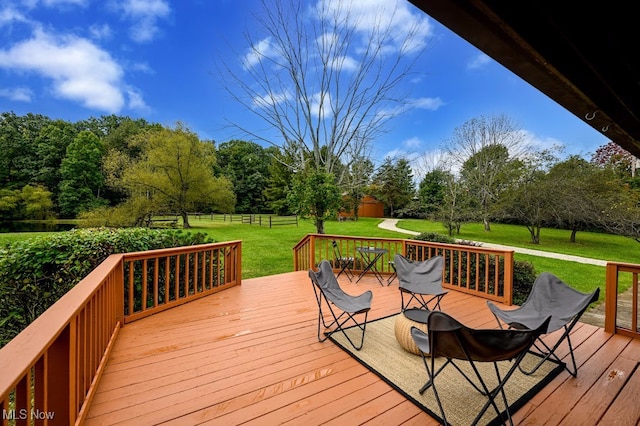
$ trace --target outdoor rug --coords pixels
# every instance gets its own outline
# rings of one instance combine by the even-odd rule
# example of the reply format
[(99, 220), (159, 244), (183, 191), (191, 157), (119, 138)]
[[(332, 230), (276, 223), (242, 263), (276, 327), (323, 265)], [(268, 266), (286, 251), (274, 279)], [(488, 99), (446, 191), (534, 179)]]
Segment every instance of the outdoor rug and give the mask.
[[(428, 388), (421, 396), (418, 391), (429, 379), (421, 356), (407, 352), (397, 342), (394, 331), (394, 325), (397, 314), (367, 323), (364, 345), (360, 351), (356, 351), (348, 342), (341, 332), (330, 335), (332, 341), (438, 421), (443, 422), (432, 388)], [(470, 425), (487, 399), (476, 391), (453, 366), (449, 365), (434, 379), (442, 402), (447, 422), (453, 425)], [(563, 364), (547, 360), (534, 375), (526, 376), (518, 370), (511, 376), (505, 387), (511, 414), (513, 414), (564, 369)], [(493, 363), (477, 363), (490, 390), (497, 382)], [(478, 424), (500, 423), (494, 408), (490, 407)], [(529, 353), (522, 362), (523, 367), (532, 366), (539, 361), (539, 357)], [(462, 361), (456, 363), (464, 368), (468, 368), (468, 373), (473, 374), (468, 362)], [(495, 400), (498, 407), (503, 411), (504, 405), (500, 396)], [(502, 362), (501, 371), (507, 371), (511, 362)], [(349, 328), (346, 333), (353, 332), (355, 337), (360, 330)], [(436, 369), (444, 361), (436, 359)]]

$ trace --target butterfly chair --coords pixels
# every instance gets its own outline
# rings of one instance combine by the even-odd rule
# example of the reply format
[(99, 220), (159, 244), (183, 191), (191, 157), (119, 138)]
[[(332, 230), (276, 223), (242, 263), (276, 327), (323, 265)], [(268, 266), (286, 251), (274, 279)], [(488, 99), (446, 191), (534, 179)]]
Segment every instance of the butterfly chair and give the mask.
[(566, 340), (569, 348), (573, 369), (570, 369), (568, 363), (565, 363), (565, 368), (573, 377), (577, 377), (577, 368), (570, 337), (570, 333), (590, 304), (598, 300), (599, 294), (599, 287), (591, 293), (582, 293), (572, 288), (551, 273), (545, 272), (537, 277), (526, 301), (518, 308), (511, 310), (503, 310), (488, 300), (487, 305), (502, 328), (504, 323), (508, 328), (523, 329), (531, 329), (543, 318), (551, 316), (549, 327), (544, 334), (548, 334), (563, 329), (562, 333), (551, 347), (540, 338), (533, 347), (544, 356), (539, 364), (527, 371), (521, 370), (526, 374), (531, 374), (536, 371), (543, 362), (550, 357), (560, 361), (555, 352), (562, 342)]
[(340, 269), (336, 277), (337, 278), (344, 272), (348, 279), (349, 279), (351, 282), (354, 276), (351, 270), (351, 268), (355, 261), (354, 257), (348, 257), (342, 256), (340, 248), (336, 240), (332, 241), (335, 263), (335, 266)]
[[(363, 345), (368, 313), (371, 307), (373, 293), (369, 290), (357, 296), (345, 293), (341, 288), (333, 272), (331, 264), (326, 260), (320, 261), (318, 273), (309, 269), (309, 276), (313, 284), (319, 310), (318, 321), (318, 340), (322, 342), (333, 333), (340, 331), (356, 350), (360, 350)], [(359, 328), (362, 332), (359, 344), (354, 343), (344, 329), (346, 325), (353, 325)], [(332, 318), (331, 322), (327, 324), (325, 317), (327, 308)], [(321, 332), (321, 324), (325, 328), (324, 337)], [(362, 321), (357, 320), (363, 317)]]
[[(405, 311), (414, 300), (423, 309), (431, 310), (440, 309), (440, 301), (448, 292), (442, 288), (443, 274), (443, 268), (444, 260), (442, 256), (436, 256), (424, 261), (413, 261), (397, 253), (394, 257), (394, 263), (399, 283), (399, 287), (401, 295), (401, 310)], [(434, 302), (432, 308), (427, 304)], [(405, 296), (409, 297), (405, 304)]]
[[(420, 351), (428, 376), (426, 384), (419, 390), (420, 395), (432, 386), (442, 417), (443, 423), (447, 424), (446, 416), (438, 393), (435, 379), (449, 364), (460, 372), (476, 391), (487, 397), (487, 401), (475, 418), (472, 424), (477, 424), (491, 405), (504, 423), (506, 417), (510, 424), (513, 424), (504, 388), (505, 384), (516, 370), (532, 345), (548, 325), (551, 318), (547, 318), (535, 328), (531, 330), (497, 329), (473, 329), (462, 324), (446, 313), (439, 311), (429, 312), (427, 323), (427, 333), (415, 327), (411, 327), (411, 335)], [(486, 381), (490, 381), (485, 371), (483, 378), (478, 367), (478, 363), (492, 362), (498, 383), (492, 390), (488, 388)], [(498, 365), (498, 361), (512, 361), (507, 372), (501, 375)], [(499, 409), (495, 400), (500, 394), (505, 408), (504, 414)], [(447, 360), (436, 370), (435, 361), (436, 357), (442, 357)], [(472, 370), (465, 373), (460, 362), (468, 362)]]

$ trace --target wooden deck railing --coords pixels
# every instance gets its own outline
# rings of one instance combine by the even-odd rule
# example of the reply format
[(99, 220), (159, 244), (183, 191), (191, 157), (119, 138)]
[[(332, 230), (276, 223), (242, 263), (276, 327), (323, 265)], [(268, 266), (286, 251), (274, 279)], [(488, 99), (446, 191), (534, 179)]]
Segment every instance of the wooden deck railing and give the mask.
[(342, 256), (354, 258), (352, 269), (356, 274), (363, 270), (364, 264), (356, 248), (360, 246), (382, 248), (389, 250), (377, 261), (377, 269), (383, 274), (393, 274), (391, 263), (396, 253), (402, 254), (413, 260), (424, 260), (440, 254), (445, 260), (442, 286), (507, 304), (512, 304), (513, 280), (513, 251), (492, 249), (464, 245), (436, 243), (418, 240), (358, 237), (323, 234), (308, 234), (293, 248), (294, 270), (306, 270), (316, 266), (323, 258), (334, 262), (335, 256), (333, 250), (332, 242), (336, 241)]
[(81, 424), (83, 420), (116, 337), (123, 324), (241, 283), (241, 241), (229, 242), (125, 254), (112, 255), (108, 258), (44, 313), (0, 350), (0, 400), (1, 424)]
[[(617, 333), (637, 338), (640, 338), (640, 331), (638, 327), (638, 292), (640, 269), (640, 265), (614, 262), (608, 262), (606, 268), (606, 288), (605, 311), (605, 331), (613, 333)], [(618, 288), (621, 280), (630, 280), (630, 290), (632, 293), (631, 301), (629, 306), (621, 306), (618, 302)]]

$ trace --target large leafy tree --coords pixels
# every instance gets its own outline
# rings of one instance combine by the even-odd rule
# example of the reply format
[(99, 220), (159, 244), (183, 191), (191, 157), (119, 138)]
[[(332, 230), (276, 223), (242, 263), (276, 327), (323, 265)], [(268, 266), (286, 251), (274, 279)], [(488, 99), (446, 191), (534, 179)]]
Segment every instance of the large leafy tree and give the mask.
[(39, 166), (36, 174), (33, 178), (33, 181), (47, 188), (52, 194), (52, 199), (57, 200), (59, 196), (59, 184), (62, 179), (61, 170), (61, 164), (66, 154), (67, 148), (74, 140), (78, 133), (75, 127), (70, 123), (61, 120), (57, 120), (42, 128), (36, 137), (35, 143), (37, 147)]
[(307, 170), (294, 174), (293, 181), (292, 190), (288, 197), (289, 202), (300, 216), (308, 216), (313, 218), (318, 233), (324, 234), (324, 222), (330, 217), (335, 214), (341, 205), (342, 201), (333, 175), (310, 168)]
[(268, 171), (266, 186), (263, 193), (267, 210), (279, 215), (289, 215), (293, 213), (294, 209), (290, 204), (287, 196), (291, 191), (293, 184), (293, 178), (294, 174), (292, 169), (288, 167), (286, 162), (281, 161), (282, 155), (279, 148), (273, 146), (266, 149), (269, 154), (270, 160)]
[(421, 205), (427, 215), (432, 215), (439, 210), (443, 204), (448, 180), (450, 177), (448, 172), (442, 169), (434, 169), (425, 174), (419, 185), (418, 192), (418, 197)]
[(137, 136), (135, 143), (141, 151), (139, 160), (128, 163), (124, 161), (125, 169), (120, 178), (121, 185), (127, 189), (133, 198), (140, 198), (151, 200), (147, 205), (159, 212), (178, 212), (182, 218), (184, 228), (190, 228), (188, 213), (201, 210), (227, 212), (233, 212), (235, 200), (230, 181), (223, 177), (215, 177), (214, 166), (216, 159), (214, 144), (201, 141), (194, 133), (179, 123), (174, 129), (167, 128), (149, 130)]
[(78, 213), (89, 210), (105, 204), (105, 200), (100, 197), (100, 192), (104, 186), (104, 178), (101, 167), (103, 154), (103, 147), (99, 138), (91, 132), (86, 130), (80, 132), (66, 149), (66, 155), (61, 164), (61, 179), (59, 194), (59, 206), (62, 215), (66, 217), (75, 217)]
[(0, 187), (12, 189), (19, 189), (34, 181), (34, 177), (38, 175), (40, 168), (40, 155), (36, 141), (37, 136), (43, 128), (50, 124), (51, 120), (41, 115), (33, 114), (27, 114), (23, 116), (19, 116), (12, 112), (0, 113)]
[(394, 161), (387, 156), (373, 177), (371, 187), (373, 195), (385, 204), (385, 209), (387, 209), (389, 216), (393, 217), (396, 211), (408, 205), (415, 196), (415, 185), (413, 181), (413, 174), (409, 163), (406, 159), (401, 158)]
[[(408, 107), (408, 96), (399, 92), (400, 83), (409, 76), (414, 62), (423, 47), (429, 26), (422, 15), (402, 14), (382, 3), (369, 15), (363, 15), (366, 3), (318, 1), (312, 5), (302, 0), (263, 1), (263, 12), (256, 16), (257, 25), (251, 30), (260, 35), (247, 35), (249, 46), (240, 70), (226, 64), (225, 84), (233, 98), (267, 125), (269, 131), (252, 129), (235, 124), (255, 140), (262, 140), (281, 147), (283, 155), (281, 161), (297, 173), (304, 172), (306, 176), (336, 176), (336, 190), (342, 186), (343, 176), (355, 161), (367, 155), (369, 145), (385, 131), (387, 121)], [(331, 216), (330, 212), (317, 210), (324, 202), (307, 198), (309, 194), (306, 190), (296, 198), (310, 201), (305, 209), (315, 215), (318, 233), (323, 228), (322, 219)], [(319, 197), (325, 191), (317, 191)]]
[(557, 160), (550, 151), (543, 151), (525, 158), (519, 163), (518, 179), (504, 192), (502, 199), (502, 209), (508, 218), (526, 226), (531, 238), (531, 243), (540, 244), (540, 235), (542, 227), (551, 220), (554, 207), (554, 194), (558, 194), (561, 183), (549, 177), (548, 170)]
[(245, 213), (260, 213), (265, 211), (265, 205), (264, 191), (267, 185), (270, 157), (263, 147), (254, 142), (250, 142), (239, 140), (233, 140), (219, 144), (217, 151), (219, 166), (222, 174), (231, 181), (237, 202), (235, 208), (236, 212)]
[(500, 199), (501, 195), (507, 188), (509, 183), (515, 179), (511, 172), (518, 169), (512, 162), (526, 153), (528, 149), (527, 142), (523, 133), (518, 131), (513, 120), (503, 114), (494, 116), (482, 116), (471, 119), (455, 129), (453, 136), (449, 141), (446, 148), (449, 156), (459, 168), (461, 176), (475, 201), (486, 231), (490, 231), (490, 222), (496, 204)]

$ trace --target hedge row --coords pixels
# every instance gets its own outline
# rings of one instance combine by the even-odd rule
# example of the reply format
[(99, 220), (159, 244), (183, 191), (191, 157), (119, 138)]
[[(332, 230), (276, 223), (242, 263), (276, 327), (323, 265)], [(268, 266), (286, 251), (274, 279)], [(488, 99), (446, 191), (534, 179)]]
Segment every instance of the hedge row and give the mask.
[(0, 249), (0, 348), (4, 345), (34, 320), (110, 255), (117, 253), (133, 252), (214, 242), (206, 234), (185, 232), (181, 230), (153, 230), (145, 228), (112, 229), (107, 228), (76, 230), (14, 242)]

